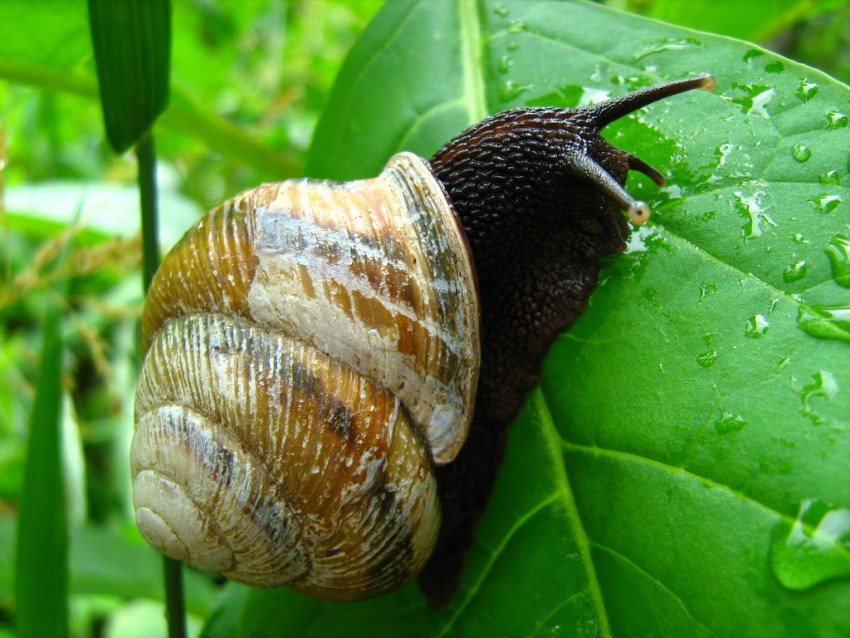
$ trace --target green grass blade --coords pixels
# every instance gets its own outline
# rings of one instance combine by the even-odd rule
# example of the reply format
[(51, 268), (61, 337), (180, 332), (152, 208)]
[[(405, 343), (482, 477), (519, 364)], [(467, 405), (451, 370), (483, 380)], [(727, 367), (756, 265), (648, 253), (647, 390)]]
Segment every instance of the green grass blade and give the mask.
[(168, 103), (171, 27), (170, 0), (89, 0), (89, 20), (97, 69), (104, 120), (107, 136), (113, 149), (120, 153), (128, 149), (150, 130), (155, 120), (165, 109)]
[[(145, 292), (149, 289), (153, 276), (157, 269), (159, 262), (157, 193), (155, 176), (156, 172), (156, 158), (154, 141), (152, 135), (146, 135), (137, 144), (138, 171), (143, 249), (143, 284)], [(163, 557), (164, 578), (166, 594), (166, 614), (170, 638), (183, 638), (186, 634), (185, 609), (181, 563), (168, 557)]]
[(61, 316), (54, 304), (47, 308), (44, 322), (42, 355), (34, 403), (30, 421), (28, 449), (20, 507), (16, 559), (16, 623), (19, 637), (37, 636), (42, 637), (65, 636), (67, 632), (67, 528), (61, 446), (61, 378), (63, 346), (61, 335)]

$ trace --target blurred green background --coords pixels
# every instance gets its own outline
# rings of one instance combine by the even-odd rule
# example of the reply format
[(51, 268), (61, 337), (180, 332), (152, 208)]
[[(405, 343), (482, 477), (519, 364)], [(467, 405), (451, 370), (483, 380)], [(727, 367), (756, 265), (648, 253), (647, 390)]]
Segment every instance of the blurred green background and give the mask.
[[(71, 608), (74, 636), (128, 636), (130, 626), (147, 635), (162, 623), (159, 565), (131, 525), (127, 459), (137, 361), (137, 321), (142, 303), (135, 158), (131, 153), (115, 157), (105, 142), (88, 35), (85, 1), (44, 0), (37, 12), (26, 2), (3, 0), (0, 14), (0, 384), (0, 635), (10, 635), (14, 609), (14, 528), (23, 479), (26, 437), (40, 361), (41, 316), (52, 305), (61, 309), (67, 350), (63, 373), (63, 409), (66, 494), (71, 524)], [(299, 175), (314, 127), (345, 54), (382, 3), (377, 0), (196, 0), (173, 4), (172, 111), (157, 128), (163, 242), (167, 247), (199, 215), (225, 198), (264, 179)], [(850, 79), (850, 5), (844, 2), (620, 0), (605, 5), (698, 29), (747, 39), (829, 73), (845, 83)], [(199, 577), (189, 583), (188, 605), (196, 630), (215, 602), (216, 583)], [(227, 131), (245, 137), (240, 150), (220, 141)], [(256, 158), (255, 146), (273, 150), (269, 158)], [(54, 292), (58, 284), (69, 286), (66, 299)], [(59, 257), (73, 238), (68, 258)]]

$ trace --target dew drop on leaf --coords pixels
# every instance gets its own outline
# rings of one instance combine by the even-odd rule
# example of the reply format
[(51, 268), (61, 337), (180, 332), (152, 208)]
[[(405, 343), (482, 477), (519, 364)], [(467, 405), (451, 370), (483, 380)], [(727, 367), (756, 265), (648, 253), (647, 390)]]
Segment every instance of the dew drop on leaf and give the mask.
[(838, 195), (823, 195), (816, 198), (809, 200), (815, 207), (818, 212), (825, 213), (830, 213), (842, 202), (842, 198)]
[(703, 300), (710, 295), (717, 292), (718, 288), (716, 284), (708, 282), (703, 282), (700, 286), (700, 294), (699, 301)]
[(499, 99), (503, 102), (509, 102), (515, 99), (530, 89), (531, 85), (524, 85), (509, 79), (504, 84), (499, 94)]
[(500, 59), (499, 66), (499, 71), (504, 74), (509, 72), (513, 65), (513, 61), (511, 57), (507, 55), (503, 55)]
[(825, 370), (821, 370), (813, 376), (812, 382), (804, 387), (801, 395), (801, 399), (803, 404), (802, 414), (811, 420), (814, 425), (821, 425), (824, 421), (823, 417), (815, 411), (812, 405), (813, 399), (824, 399), (829, 400), (833, 399), (839, 390), (839, 386), (833, 374)]
[(840, 182), (840, 177), (837, 170), (830, 170), (820, 175), (819, 178), (820, 183), (826, 185), (838, 185)]
[(742, 191), (737, 191), (733, 193), (737, 200), (736, 207), (737, 212), (745, 219), (745, 223), (741, 226), (744, 237), (748, 239), (762, 236), (762, 226), (766, 225), (775, 227), (776, 225), (772, 218), (765, 213), (759, 198), (761, 193), (756, 193), (752, 195), (745, 195)]
[(745, 332), (746, 337), (755, 339), (763, 337), (767, 332), (769, 328), (769, 323), (763, 315), (758, 314), (749, 318), (746, 325)]
[(744, 96), (732, 99), (731, 101), (741, 106), (742, 112), (746, 114), (756, 114), (766, 118), (771, 117), (766, 108), (775, 94), (775, 88), (766, 85), (737, 83), (733, 86), (737, 89), (744, 91)]
[(676, 51), (685, 49), (691, 46), (700, 46), (701, 42), (695, 38), (661, 38), (633, 56), (631, 61), (636, 61), (653, 54), (665, 51)]
[(806, 260), (801, 260), (792, 264), (785, 269), (783, 273), (783, 278), (785, 282), (790, 283), (798, 281), (806, 276), (808, 268)]
[(837, 232), (829, 241), (825, 249), (826, 253), (831, 265), (833, 278), (837, 284), (843, 287), (850, 288), (850, 237)]
[(836, 111), (832, 111), (827, 114), (827, 128), (832, 130), (848, 127), (848, 117), (846, 114)]
[(742, 429), (747, 425), (747, 421), (740, 415), (730, 412), (723, 412), (719, 418), (715, 421), (714, 425), (716, 432), (722, 435), (738, 431)]
[(495, 14), (501, 17), (507, 17), (509, 13), (508, 9), (503, 5), (499, 4), (494, 6), (493, 10)]
[(805, 590), (828, 580), (850, 577), (850, 510), (832, 507), (818, 500), (804, 500), (801, 504), (798, 516), (793, 522), (783, 519), (774, 531), (770, 554), (771, 569), (779, 582), (789, 590)]
[(806, 78), (802, 78), (798, 86), (794, 92), (795, 96), (804, 101), (808, 101), (814, 97), (817, 94), (819, 87), (816, 83), (808, 81)]
[(525, 22), (521, 20), (514, 20), (509, 23), (508, 31), (511, 33), (518, 33), (523, 32), (527, 30), (527, 26)]
[(799, 162), (806, 162), (811, 156), (811, 150), (805, 145), (801, 143), (798, 143), (792, 146), (792, 155), (795, 160)]
[(704, 368), (708, 368), (714, 365), (718, 357), (718, 352), (714, 350), (710, 350), (697, 356), (696, 359), (697, 363)]
[(797, 324), (799, 328), (811, 336), (821, 339), (833, 339), (850, 342), (850, 306), (824, 306), (802, 306), (798, 315)]

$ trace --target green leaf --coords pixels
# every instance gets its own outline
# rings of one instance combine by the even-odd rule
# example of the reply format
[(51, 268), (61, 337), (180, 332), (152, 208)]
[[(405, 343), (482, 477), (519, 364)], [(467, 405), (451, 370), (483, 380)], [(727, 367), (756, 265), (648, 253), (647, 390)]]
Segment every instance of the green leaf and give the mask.
[[(75, 597), (113, 597), (126, 600), (143, 599), (163, 601), (161, 555), (146, 543), (132, 522), (125, 527), (80, 525), (70, 528), (68, 593)], [(194, 570), (185, 569), (186, 606), (189, 613), (200, 616), (208, 615), (220, 589), (208, 577)], [(0, 558), (0, 601), (10, 608), (12, 600), (13, 558), (10, 553), (1, 553)], [(0, 543), (5, 547), (15, 546), (15, 518), (0, 517)]]
[(107, 137), (115, 152), (122, 153), (136, 143), (153, 125), (168, 103), (168, 82), (171, 53), (171, 3), (167, 0), (129, 0), (125, 2), (112, 2), (108, 0), (89, 0), (89, 21), (100, 89), (100, 97)]
[[(114, 527), (81, 526), (74, 529), (72, 534), (71, 571), (71, 591), (75, 594), (115, 595), (126, 599), (141, 598), (163, 600), (161, 556), (147, 544), (136, 529), (124, 530)], [(186, 606), (189, 612), (200, 615), (207, 615), (218, 589), (208, 578), (188, 568), (185, 572), (186, 586)]]
[(748, 44), (629, 16), (586, 3), (549, 1), (431, 2), (410, 0), (388, 3), (346, 61), (315, 136), (307, 174), (344, 179), (374, 175), (392, 153), (407, 148), (428, 157), (461, 129), (486, 114), (522, 104), (572, 105), (702, 71), (716, 74), (718, 89), (671, 98), (605, 129), (607, 139), (663, 170), (669, 184), (659, 190), (640, 174), (628, 186), (654, 209), (653, 220), (634, 234), (628, 253), (609, 261), (586, 314), (555, 345), (545, 363), (540, 386), (510, 433), (508, 453), (454, 597), (444, 609), (429, 612), (414, 583), (381, 599), (350, 604), (313, 601), (293, 592), (253, 590), (218, 612), (216, 622), (240, 635), (408, 635), (823, 636), (850, 635), (850, 346), (846, 340), (850, 301), (843, 252), (850, 229), (848, 87), (808, 68)]
[(89, 0), (89, 18), (107, 137), (115, 152), (123, 152), (136, 143), (153, 125), (157, 117), (165, 110), (168, 101), (171, 25), (170, 0), (126, 0), (119, 2), (108, 0)]
[(67, 546), (67, 527), (62, 456), (61, 415), (62, 393), (61, 383), (63, 347), (61, 334), (62, 316), (55, 305), (51, 304), (46, 308), (42, 333), (43, 337), (37, 387), (29, 422), (29, 434), (23, 487), (20, 502), (16, 552), (15, 583), (16, 612), (15, 623), (19, 636), (64, 636), (67, 632), (67, 575), (68, 569)]
[(757, 3), (741, 3), (736, 1), (700, 0), (685, 2), (674, 0), (654, 0), (648, 5), (638, 1), (627, 3), (639, 11), (644, 10), (644, 15), (657, 19), (725, 35), (757, 41), (766, 41), (776, 37), (784, 30), (803, 18), (810, 18), (823, 12), (836, 9), (842, 4), (841, 0), (762, 0)]
[[(38, 12), (29, 0), (4, 0), (0, 5), (0, 78), (24, 85), (65, 92), (90, 99), (98, 97), (97, 81), (82, 67), (92, 54), (84, 4), (62, 0), (40, 0)], [(198, 138), (214, 150), (254, 168), (263, 177), (278, 179), (300, 171), (290, 152), (278, 152), (216, 113), (209, 105), (178, 82), (171, 87), (170, 103), (161, 123), (172, 130)], [(190, 84), (194, 88), (196, 83), (192, 77)]]

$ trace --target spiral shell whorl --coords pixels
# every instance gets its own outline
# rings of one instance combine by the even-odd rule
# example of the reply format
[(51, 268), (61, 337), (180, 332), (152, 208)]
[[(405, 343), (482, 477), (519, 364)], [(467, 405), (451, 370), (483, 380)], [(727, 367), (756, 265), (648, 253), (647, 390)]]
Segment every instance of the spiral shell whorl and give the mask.
[[(343, 598), (377, 595), (416, 574), (430, 553), (439, 525), (439, 509), (430, 458), (395, 397), (313, 349), (225, 316), (196, 314), (169, 321), (154, 339), (143, 368), (137, 396), (137, 429), (132, 454), (137, 521), (148, 539), (166, 553), (250, 584), (262, 586), (291, 585), (319, 596)], [(286, 370), (288, 378), (276, 376)]]
[(168, 555), (259, 587), (288, 585), (325, 598), (362, 598), (386, 592), (419, 573), (435, 544), (441, 518), (432, 464), (451, 460), (466, 437), (476, 385), (479, 353), (477, 295), (465, 239), (446, 197), (425, 161), (405, 153), (392, 159), (380, 177), (346, 184), (300, 180), (264, 185), (223, 204), (198, 223), (167, 256), (152, 285), (142, 320), (145, 358), (137, 392), (132, 464), (137, 521), (147, 540)]
[(342, 183), (301, 179), (263, 185), (221, 205), (191, 230), (166, 258), (155, 279), (143, 315), (143, 347), (168, 318), (191, 312), (220, 312), (242, 316), (273, 331), (287, 334), (332, 355), (397, 394), (427, 437), (436, 463), (445, 464), (456, 456), (465, 439), (471, 421), (479, 365), (478, 300), (472, 262), (465, 236), (443, 189), (424, 160), (407, 152), (393, 156), (379, 178)]

